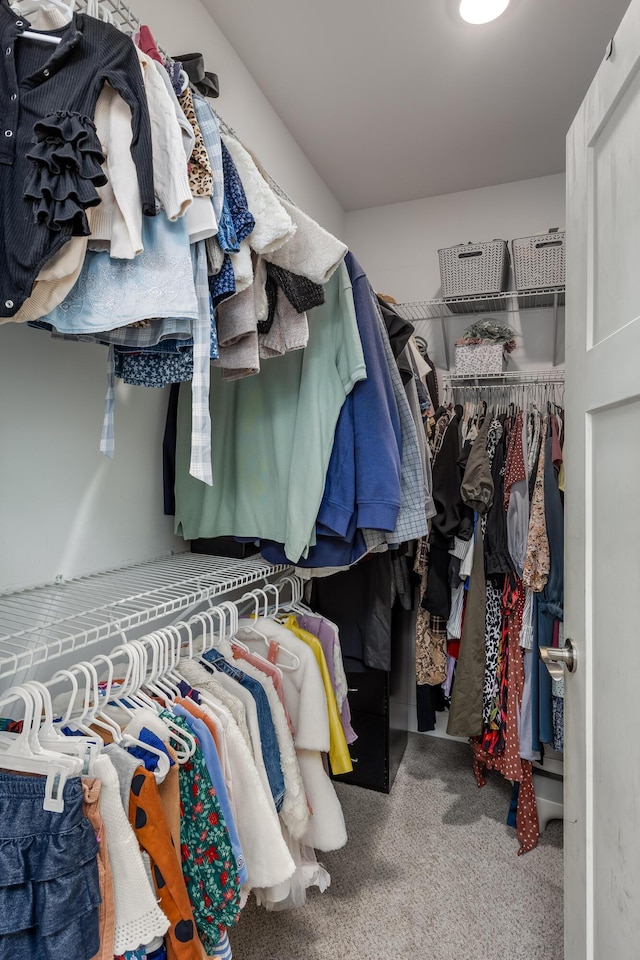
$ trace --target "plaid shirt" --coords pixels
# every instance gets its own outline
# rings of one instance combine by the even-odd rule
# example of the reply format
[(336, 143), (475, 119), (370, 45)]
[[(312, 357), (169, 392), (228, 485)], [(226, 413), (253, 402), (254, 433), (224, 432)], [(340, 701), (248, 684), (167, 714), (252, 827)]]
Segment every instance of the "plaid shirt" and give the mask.
[(224, 181), (222, 159), (221, 141), (218, 123), (216, 116), (208, 101), (195, 91), (193, 95), (196, 117), (199, 124), (213, 173), (213, 195), (212, 200), (216, 222), (219, 223), (224, 199)]
[[(204, 240), (190, 246), (199, 317), (191, 322), (193, 341), (192, 423), (190, 474), (209, 485), (213, 484), (211, 457), (211, 425), (209, 403), (210, 375), (210, 355), (212, 347), (212, 310), (208, 282), (206, 250)], [(114, 419), (115, 403), (115, 364), (114, 345), (110, 344), (108, 352), (107, 371), (107, 392), (105, 398), (104, 416), (99, 451), (112, 460), (115, 452)], [(134, 328), (143, 331), (148, 328)]]
[(194, 280), (198, 302), (199, 318), (193, 322), (193, 342), (192, 424), (190, 474), (196, 478), (211, 486), (213, 482), (211, 456), (211, 425), (209, 401), (210, 381), (210, 355), (212, 343), (212, 309), (208, 281), (206, 249), (204, 240), (191, 246), (191, 251), (194, 273)]
[(385, 535), (387, 542), (395, 544), (418, 539), (428, 533), (424, 470), (418, 442), (417, 430), (398, 367), (390, 344), (385, 322), (376, 297), (372, 292), (372, 299), (376, 306), (379, 325), (399, 414), (402, 438), (401, 469), (401, 504), (394, 533)]

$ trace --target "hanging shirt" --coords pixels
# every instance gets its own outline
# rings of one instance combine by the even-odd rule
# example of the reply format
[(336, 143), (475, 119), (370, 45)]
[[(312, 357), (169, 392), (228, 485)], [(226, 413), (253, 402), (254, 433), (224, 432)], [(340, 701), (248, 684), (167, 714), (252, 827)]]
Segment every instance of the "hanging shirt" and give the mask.
[(218, 671), (234, 679), (251, 694), (256, 704), (260, 734), (261, 747), (272, 796), (277, 810), (282, 806), (284, 791), (284, 784), (276, 735), (270, 709), (266, 695), (258, 682), (227, 661), (223, 655), (216, 650), (209, 650), (204, 655), (204, 659)]
[(355, 384), (367, 376), (356, 322), (351, 285), (344, 265), (334, 275), (325, 288), (326, 304), (309, 312), (309, 342), (306, 350), (291, 352), (265, 363), (260, 375), (224, 384), (219, 370), (211, 370), (212, 454), (216, 483), (211, 489), (188, 476), (186, 467), (189, 461), (189, 391), (186, 385), (181, 388), (178, 415), (176, 462), (176, 530), (187, 539), (220, 536), (263, 538), (283, 543), (288, 558), (294, 562), (307, 552), (314, 536), (314, 527), (323, 492), (337, 419), (343, 402)]
[(222, 815), (228, 834), (237, 868), (240, 885), (244, 884), (248, 878), (245, 861), (222, 770), (214, 739), (204, 719), (204, 714), (200, 717), (196, 715), (194, 706), (185, 701), (184, 705), (175, 702), (171, 710), (178, 716), (184, 718), (191, 732), (197, 739), (202, 749), (207, 769), (220, 806)]
[(300, 627), (295, 616), (291, 615), (284, 621), (284, 626), (311, 648), (319, 666), (326, 696), (330, 731), (330, 744), (329, 757), (333, 774), (337, 775), (352, 772), (353, 766), (347, 744), (327, 663), (322, 646), (317, 637)]
[(301, 615), (298, 620), (300, 626), (317, 637), (322, 645), (339, 709), (341, 714), (342, 724), (348, 745), (356, 741), (357, 735), (351, 725), (351, 715), (348, 697), (348, 682), (345, 673), (337, 626), (325, 618), (310, 613)]
[[(0, 61), (0, 88), (3, 92), (3, 105), (0, 109), (0, 234), (0, 320), (12, 319), (30, 293), (40, 268), (74, 236), (87, 236), (90, 230), (85, 211), (100, 202), (96, 188), (107, 181), (101, 166), (104, 160), (93, 120), (98, 96), (106, 80), (117, 90), (131, 107), (133, 134), (131, 152), (136, 164), (144, 214), (152, 216), (156, 213), (149, 114), (138, 57), (132, 40), (112, 25), (76, 12), (68, 24), (54, 32), (62, 39), (58, 46), (19, 38), (31, 26), (27, 18), (12, 11), (7, 0), (0, 0), (0, 41), (3, 55)], [(65, 157), (64, 169), (58, 165), (56, 154)]]
[[(220, 802), (212, 783), (200, 742), (196, 740), (196, 753), (180, 768), (181, 828), (181, 851), (183, 872), (199, 936), (207, 954), (213, 953), (226, 929), (236, 924), (240, 909), (240, 886), (238, 872), (228, 831), (222, 812)], [(184, 717), (176, 716), (173, 721), (185, 731), (189, 731), (189, 724)]]

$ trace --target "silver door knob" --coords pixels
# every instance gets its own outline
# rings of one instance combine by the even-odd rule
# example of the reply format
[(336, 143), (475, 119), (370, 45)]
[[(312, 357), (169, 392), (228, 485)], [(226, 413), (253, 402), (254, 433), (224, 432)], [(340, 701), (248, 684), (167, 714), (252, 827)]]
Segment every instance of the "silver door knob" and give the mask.
[(540, 647), (539, 650), (540, 659), (544, 662), (551, 676), (554, 680), (558, 680), (563, 677), (564, 667), (571, 673), (575, 672), (577, 665), (577, 650), (575, 644), (571, 639), (567, 639), (564, 647)]

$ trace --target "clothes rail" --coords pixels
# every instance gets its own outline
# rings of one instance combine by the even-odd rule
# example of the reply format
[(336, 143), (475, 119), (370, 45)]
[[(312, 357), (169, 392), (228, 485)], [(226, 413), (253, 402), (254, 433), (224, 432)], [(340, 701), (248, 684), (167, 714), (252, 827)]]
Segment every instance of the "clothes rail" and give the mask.
[(177, 614), (203, 602), (261, 581), (267, 582), (273, 575), (288, 570), (287, 566), (270, 565), (260, 557), (236, 560), (187, 553), (158, 559), (68, 581), (58, 577), (56, 583), (25, 590), (0, 594), (0, 679), (119, 635), (128, 630)]
[[(132, 33), (138, 30), (142, 26), (142, 22), (123, 0), (99, 0), (99, 9), (106, 12), (109, 18), (118, 27), (125, 32)], [(267, 171), (260, 167), (262, 174), (272, 188), (281, 198), (294, 205), (296, 204), (287, 193)], [(213, 109), (223, 133), (241, 142), (243, 142), (234, 129), (221, 116), (218, 111)], [(80, 10), (86, 12), (88, 5), (87, 0), (77, 0), (76, 6)], [(167, 61), (173, 58), (159, 45), (158, 50)]]

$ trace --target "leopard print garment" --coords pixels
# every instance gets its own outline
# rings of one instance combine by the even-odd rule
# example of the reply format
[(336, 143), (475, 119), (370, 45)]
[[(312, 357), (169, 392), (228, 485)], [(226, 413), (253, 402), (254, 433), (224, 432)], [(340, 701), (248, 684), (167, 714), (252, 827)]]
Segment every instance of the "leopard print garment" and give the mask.
[[(498, 678), (497, 670), (499, 649), (501, 634), (501, 602), (502, 590), (495, 587), (487, 580), (486, 587), (485, 660), (485, 672), (483, 688), (483, 719), (485, 726), (488, 724), (492, 705), (496, 697)], [(502, 436), (503, 430), (502, 426), (497, 419), (493, 419), (490, 425), (487, 437), (487, 454), (491, 466), (499, 442)], [(483, 538), (485, 537), (487, 518), (486, 513), (481, 519)]]
[(195, 143), (188, 167), (190, 187), (193, 197), (213, 197), (213, 172), (200, 127), (197, 120), (191, 88), (187, 87), (178, 100), (186, 117), (193, 129), (195, 137)]
[[(490, 468), (491, 467), (495, 453), (503, 432), (503, 427), (497, 419), (493, 419), (489, 427), (487, 435), (487, 454)], [(484, 513), (481, 518), (481, 522), (483, 541), (486, 535), (487, 513)]]
[(490, 579), (486, 581), (486, 615), (485, 638), (485, 671), (483, 689), (483, 720), (485, 728), (489, 725), (493, 708), (499, 691), (499, 679), (498, 662), (502, 631), (502, 587), (496, 587)]
[(546, 526), (544, 487), (545, 443), (549, 426), (549, 418), (545, 416), (542, 426), (540, 455), (531, 505), (527, 547), (523, 578), (524, 585), (536, 593), (540, 593), (547, 584), (550, 568), (549, 545)]
[(420, 605), (426, 591), (428, 555), (426, 551), (427, 538), (422, 538), (418, 548), (414, 570), (421, 578), (420, 590), (415, 640), (416, 672), (416, 681), (418, 685), (438, 685), (447, 678), (447, 662), (446, 651), (447, 645), (446, 622), (438, 617), (434, 617)]

